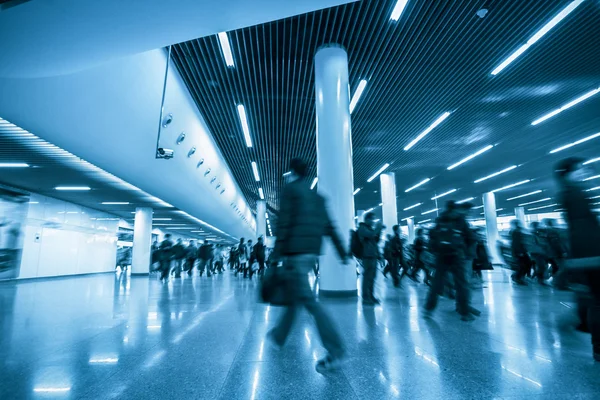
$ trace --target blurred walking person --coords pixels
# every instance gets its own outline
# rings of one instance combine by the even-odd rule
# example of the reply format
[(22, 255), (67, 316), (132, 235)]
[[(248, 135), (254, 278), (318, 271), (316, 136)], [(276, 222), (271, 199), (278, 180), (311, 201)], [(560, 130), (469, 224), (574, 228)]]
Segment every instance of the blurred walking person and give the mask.
[(195, 240), (191, 240), (189, 244), (186, 249), (186, 258), (185, 271), (187, 272), (188, 276), (192, 276), (193, 270), (198, 254), (198, 248), (197, 248)]
[[(358, 233), (358, 237), (362, 246), (362, 251), (361, 258), (364, 271), (362, 285), (362, 301), (363, 305), (376, 305), (381, 303), (374, 295), (374, 286), (377, 270), (378, 261), (381, 257), (379, 246), (382, 230), (384, 229), (381, 221), (377, 221), (374, 213), (370, 212), (365, 214), (364, 221), (359, 224)], [(394, 265), (392, 265), (392, 274), (399, 272), (394, 272)]]
[(254, 256), (258, 265), (258, 274), (260, 275), (264, 272), (266, 257), (266, 247), (264, 244), (264, 239), (261, 235), (254, 247)]
[(525, 276), (527, 276), (531, 268), (531, 260), (528, 253), (525, 242), (525, 234), (523, 231), (522, 226), (520, 221), (515, 219), (511, 221), (511, 229), (510, 233), (511, 239), (511, 248), (515, 271), (511, 276), (512, 281), (519, 285), (528, 285), (525, 281)]
[(425, 274), (424, 283), (430, 286), (430, 272), (426, 267), (424, 261), (424, 254), (427, 248), (427, 244), (424, 235), (424, 228), (419, 228), (416, 233), (417, 235), (413, 245), (414, 259), (414, 264), (412, 274), (413, 279), (418, 282), (418, 274), (420, 270), (423, 270)]
[(178, 239), (172, 250), (173, 254), (174, 264), (175, 264), (171, 272), (171, 274), (175, 276), (175, 278), (181, 278), (181, 272), (183, 267), (183, 263), (186, 256), (186, 249), (183, 243), (182, 239)]
[(275, 247), (271, 257), (274, 264), (281, 260), (286, 273), (289, 277), (289, 286), (292, 290), (292, 304), (285, 309), (277, 325), (268, 334), (268, 338), (278, 347), (284, 346), (300, 307), (304, 307), (314, 318), (323, 345), (327, 351), (327, 355), (317, 363), (316, 368), (320, 373), (339, 368), (345, 356), (346, 352), (342, 339), (332, 321), (313, 293), (309, 283), (308, 276), (321, 252), (323, 235), (330, 237), (344, 263), (349, 261), (341, 239), (334, 226), (326, 208), (326, 200), (315, 191), (310, 190), (310, 184), (307, 180), (307, 164), (299, 159), (292, 159), (290, 182), (285, 186), (281, 198)]
[(159, 255), (161, 275), (160, 278), (163, 281), (167, 281), (168, 279), (171, 268), (172, 253), (173, 243), (171, 239), (171, 234), (166, 234), (164, 239), (161, 243), (159, 249)]

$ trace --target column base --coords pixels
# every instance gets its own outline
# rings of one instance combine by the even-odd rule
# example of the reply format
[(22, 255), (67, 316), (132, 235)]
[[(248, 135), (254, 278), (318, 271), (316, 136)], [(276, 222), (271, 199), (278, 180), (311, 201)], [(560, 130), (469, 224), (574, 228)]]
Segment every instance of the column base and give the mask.
[(358, 295), (358, 291), (359, 290), (356, 289), (352, 290), (340, 290), (342, 291), (334, 290), (319, 290), (319, 297), (330, 298), (344, 298), (357, 297)]

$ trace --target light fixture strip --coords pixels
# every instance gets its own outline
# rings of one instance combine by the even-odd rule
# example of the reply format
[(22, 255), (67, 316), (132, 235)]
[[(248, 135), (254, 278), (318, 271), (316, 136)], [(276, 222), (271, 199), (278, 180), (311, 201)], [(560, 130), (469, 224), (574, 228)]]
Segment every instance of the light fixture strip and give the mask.
[(383, 172), (388, 168), (389, 168), (390, 164), (388, 163), (385, 164), (385, 165), (381, 167), (378, 171), (367, 180), (367, 182), (371, 182), (375, 179)]
[(598, 187), (595, 187), (585, 190), (586, 192), (600, 190), (600, 186), (596, 186)]
[(584, 179), (584, 181), (588, 181), (598, 179), (600, 178), (600, 175), (594, 175), (596, 176), (592, 176)]
[(246, 111), (244, 105), (238, 103), (237, 107), (238, 113), (242, 128), (245, 140), (247, 147), (251, 147), (253, 146), (252, 141), (250, 134), (249, 128)]
[(405, 190), (405, 193), (407, 193), (423, 185), (431, 180), (430, 178), (426, 178), (415, 185)]
[(426, 222), (430, 222), (432, 220), (430, 219), (427, 219), (417, 222), (417, 224), (421, 224)]
[(400, 220), (402, 221), (406, 221), (410, 219), (412, 219), (415, 217), (413, 216), (409, 216), (411, 217), (407, 217)]
[(551, 200), (551, 198), (546, 198), (542, 199), (534, 201), (518, 204), (519, 208), (520, 207), (524, 206), (538, 203)]
[(468, 197), (470, 198), (463, 199), (456, 202), (456, 204), (460, 204), (468, 202), (474, 200), (474, 197)]
[(547, 208), (556, 206), (559, 204), (555, 203), (553, 204), (537, 207), (527, 209), (529, 210), (527, 211), (533, 211)]
[(128, 205), (131, 203), (127, 202), (116, 202), (106, 201), (108, 202), (103, 202), (100, 204), (105, 205)]
[(588, 141), (594, 139), (598, 137), (600, 137), (600, 132), (597, 133), (589, 136), (576, 141), (563, 146), (558, 148), (551, 151), (550, 150), (550, 154), (553, 154), (561, 151), (574, 146)]
[(390, 19), (394, 21), (398, 21), (400, 18), (408, 2), (408, 0), (398, 0), (392, 12)]
[(318, 182), (318, 177), (315, 177), (312, 182), (310, 190), (311, 189), (312, 191), (317, 184)]
[(528, 40), (528, 41), (497, 66), (491, 73), (493, 75), (497, 75), (515, 60), (553, 28), (580, 5), (584, 0), (576, 0), (572, 2), (547, 23), (531, 37)]
[(439, 195), (437, 195), (431, 198), (431, 200), (435, 200), (445, 196), (453, 193), (457, 191), (457, 189), (452, 189), (448, 191)]
[(422, 139), (440, 124), (452, 113), (449, 112), (445, 112), (439, 117), (425, 130), (421, 133), (406, 146), (404, 147), (404, 151), (408, 151), (409, 150)]
[(407, 211), (411, 209), (415, 208), (421, 205), (422, 205), (422, 203), (419, 203), (415, 204), (403, 209), (403, 211)]
[(367, 84), (367, 81), (363, 79), (363, 80), (360, 81), (358, 86), (353, 95), (349, 106), (349, 111), (351, 115), (358, 102)]
[(219, 32), (218, 37), (223, 56), (228, 67), (235, 67), (235, 65), (231, 48), (227, 32)]
[(600, 88), (592, 90), (562, 106), (559, 108), (537, 119), (530, 124), (532, 125), (536, 125), (549, 119), (557, 115), (583, 101), (599, 93), (600, 93)]
[(261, 200), (264, 200), (265, 196), (264, 198), (264, 193), (262, 188), (260, 188), (258, 189), (259, 195)]
[(25, 163), (17, 163), (8, 162), (4, 163), (0, 163), (0, 168), (25, 168), (29, 167), (29, 164)]
[(494, 193), (511, 188), (525, 184), (530, 182), (532, 180), (522, 180), (524, 181), (517, 182), (500, 188), (492, 190), (491, 193)]
[(421, 215), (425, 215), (435, 212), (439, 210), (438, 208), (434, 208), (434, 209), (429, 210), (422, 213), (421, 214)]
[(258, 170), (257, 163), (253, 161), (252, 163), (251, 163), (254, 176), (255, 180), (255, 181), (259, 182), (260, 180), (260, 176)]
[(86, 186), (59, 186), (55, 187), (55, 190), (60, 191), (87, 191), (91, 190), (91, 188)]
[(532, 192), (531, 192), (521, 195), (506, 199), (509, 201), (525, 197), (537, 194), (542, 193), (542, 190), (537, 190)]
[(468, 156), (454, 164), (448, 167), (447, 166), (447, 170), (451, 170), (459, 166), (464, 163), (465, 163), (478, 156), (486, 152), (494, 147), (493, 145), (489, 145)]
[(360, 188), (356, 189), (355, 189), (353, 193), (353, 195), (355, 195), (359, 193), (362, 189)]
[(495, 177), (499, 175), (507, 172), (517, 168), (519, 166), (515, 165), (513, 165), (500, 171), (498, 171), (482, 178), (475, 180), (474, 183), (479, 183), (488, 179)]

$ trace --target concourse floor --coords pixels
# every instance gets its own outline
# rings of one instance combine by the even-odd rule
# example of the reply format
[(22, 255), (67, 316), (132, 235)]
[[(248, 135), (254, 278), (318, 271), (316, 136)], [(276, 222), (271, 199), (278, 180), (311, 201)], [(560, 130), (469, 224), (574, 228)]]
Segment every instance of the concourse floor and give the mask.
[(357, 299), (322, 301), (342, 332), (349, 351), (349, 359), (340, 371), (322, 376), (314, 370), (315, 361), (325, 355), (314, 326), (305, 312), (297, 323), (285, 347), (280, 352), (265, 343), (265, 333), (275, 322), (281, 310), (256, 302), (257, 281), (245, 280), (229, 272), (209, 278), (187, 278), (162, 284), (154, 278), (106, 275), (0, 284), (0, 399), (348, 399), (600, 399), (600, 364), (593, 361), (589, 336), (575, 331), (573, 294), (533, 285), (526, 287), (512, 287), (505, 269), (486, 273), (484, 287), (473, 290), (473, 305), (484, 312), (475, 322), (461, 322), (450, 299), (442, 299), (432, 321), (423, 319), (420, 313), (428, 287), (405, 280), (401, 290), (379, 277), (376, 286), (383, 305), (364, 309)]

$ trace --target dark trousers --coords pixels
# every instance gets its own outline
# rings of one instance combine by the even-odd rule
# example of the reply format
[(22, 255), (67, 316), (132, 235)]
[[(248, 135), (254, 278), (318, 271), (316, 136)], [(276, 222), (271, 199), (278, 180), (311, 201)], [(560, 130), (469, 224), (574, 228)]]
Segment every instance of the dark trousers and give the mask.
[(543, 254), (535, 253), (536, 254), (532, 254), (534, 262), (535, 262), (535, 275), (538, 280), (543, 280), (545, 276), (545, 272), (547, 268), (547, 263), (548, 263), (547, 259)]
[(164, 279), (168, 278), (170, 272), (171, 264), (171, 260), (161, 260), (160, 263), (161, 276), (160, 279)]
[(293, 305), (286, 307), (277, 324), (271, 331), (274, 339), (278, 344), (283, 345), (285, 342), (301, 307), (304, 307), (313, 317), (317, 327), (322, 344), (330, 355), (335, 358), (343, 357), (345, 354), (345, 349), (340, 335), (337, 329), (324, 309), (314, 296), (309, 283), (308, 276), (315, 263), (315, 255), (298, 255), (289, 257), (284, 261), (285, 267), (289, 273), (290, 285), (293, 291)]
[(182, 268), (184, 260), (185, 259), (175, 259), (174, 262), (174, 266), (172, 269), (172, 273), (176, 274), (175, 275), (175, 277), (179, 278), (181, 275)]
[(514, 274), (515, 279), (518, 280), (522, 280), (527, 275), (531, 268), (531, 260), (527, 254), (525, 254), (517, 257), (516, 262), (516, 270)]
[(436, 270), (431, 287), (430, 287), (426, 302), (425, 309), (430, 311), (436, 308), (439, 294), (442, 293), (446, 282), (446, 275), (449, 273), (453, 274), (456, 293), (457, 312), (462, 315), (468, 315), (470, 311), (470, 292), (466, 275), (467, 265), (470, 265), (470, 261), (465, 261), (461, 256), (450, 256), (444, 257), (440, 256), (436, 256)]
[(362, 285), (362, 294), (363, 300), (371, 301), (375, 299), (374, 294), (374, 286), (377, 269), (377, 264), (378, 260), (375, 258), (367, 258), (362, 260), (363, 268), (364, 269)]
[(188, 275), (191, 275), (195, 264), (195, 259), (193, 258), (188, 258), (186, 261), (185, 267), (185, 271), (187, 271)]
[(198, 267), (200, 275), (203, 275), (205, 268), (207, 272), (207, 276), (210, 276), (212, 272), (212, 264), (213, 260), (211, 259), (200, 259), (199, 265)]

